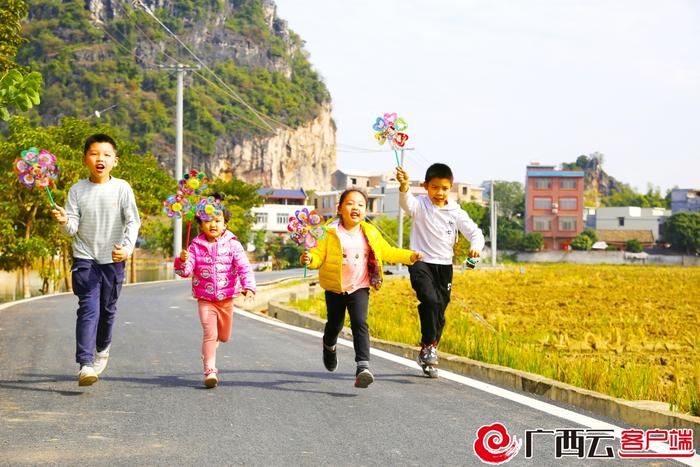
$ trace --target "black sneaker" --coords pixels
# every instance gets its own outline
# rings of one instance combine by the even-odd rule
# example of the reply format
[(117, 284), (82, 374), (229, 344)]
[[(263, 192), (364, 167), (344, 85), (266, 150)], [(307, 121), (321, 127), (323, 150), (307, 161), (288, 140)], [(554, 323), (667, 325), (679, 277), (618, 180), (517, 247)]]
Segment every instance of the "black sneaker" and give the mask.
[(323, 362), (325, 367), (328, 371), (332, 372), (336, 370), (338, 365), (337, 354), (334, 345), (334, 350), (328, 350), (326, 345), (322, 342), (323, 350)]
[(356, 371), (356, 379), (354, 385), (357, 388), (367, 388), (374, 380), (373, 375), (368, 368), (358, 367)]

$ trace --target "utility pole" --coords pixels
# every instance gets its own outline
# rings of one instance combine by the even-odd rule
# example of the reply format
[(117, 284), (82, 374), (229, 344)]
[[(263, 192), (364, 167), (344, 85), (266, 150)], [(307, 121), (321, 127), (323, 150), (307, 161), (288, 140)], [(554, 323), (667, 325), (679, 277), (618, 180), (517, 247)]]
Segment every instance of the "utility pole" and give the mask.
[(490, 190), (491, 216), (491, 226), (490, 230), (491, 244), (491, 262), (493, 267), (495, 267), (497, 263), (497, 211), (498, 207), (494, 195), (494, 187), (496, 181), (492, 180)]
[[(399, 200), (398, 213), (398, 247), (403, 249), (403, 209), (402, 209)], [(415, 148), (401, 148), (400, 162), (402, 168), (404, 164), (404, 151), (408, 150), (412, 150)], [(397, 271), (402, 271), (403, 267), (402, 263), (397, 263)], [(399, 198), (400, 196), (400, 188), (399, 190)], [(410, 184), (409, 189), (410, 191)]]
[[(175, 172), (175, 179), (178, 180), (183, 174), (183, 104), (184, 82), (184, 73), (189, 71), (198, 70), (199, 66), (190, 67), (178, 63), (174, 66), (161, 66), (160, 68), (164, 70), (173, 71), (177, 72), (176, 112), (176, 149)], [(182, 248), (182, 218), (174, 218), (174, 230), (173, 253), (174, 257), (178, 256)]]

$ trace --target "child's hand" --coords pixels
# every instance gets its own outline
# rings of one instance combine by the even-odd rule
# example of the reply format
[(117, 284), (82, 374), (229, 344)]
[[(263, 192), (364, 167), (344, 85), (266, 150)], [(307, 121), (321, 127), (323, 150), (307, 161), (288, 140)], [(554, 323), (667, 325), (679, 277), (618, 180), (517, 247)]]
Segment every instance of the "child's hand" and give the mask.
[(189, 257), (189, 254), (187, 250), (182, 250), (179, 255), (179, 259), (183, 262), (187, 262)]
[(475, 250), (470, 249), (467, 254), (469, 258), (479, 258), (480, 256), (480, 252)]
[(402, 193), (408, 191), (409, 181), (409, 176), (407, 172), (401, 167), (397, 167), (396, 172), (396, 178), (400, 185), (399, 189)]
[(242, 293), (243, 296), (246, 301), (251, 300), (255, 297), (255, 292), (251, 290), (247, 289), (244, 289)]
[(412, 263), (416, 263), (415, 262), (423, 259), (423, 256), (421, 252), (417, 251), (413, 251), (410, 258)]
[(116, 263), (124, 261), (128, 258), (128, 251), (121, 245), (113, 244), (114, 248), (112, 251), (112, 260)]
[(300, 263), (302, 266), (306, 266), (310, 264), (311, 262), (311, 257), (310, 253), (306, 252), (304, 252), (300, 257)]
[(50, 212), (53, 217), (59, 224), (64, 225), (68, 222), (68, 218), (66, 212), (62, 207), (58, 206), (57, 206)]

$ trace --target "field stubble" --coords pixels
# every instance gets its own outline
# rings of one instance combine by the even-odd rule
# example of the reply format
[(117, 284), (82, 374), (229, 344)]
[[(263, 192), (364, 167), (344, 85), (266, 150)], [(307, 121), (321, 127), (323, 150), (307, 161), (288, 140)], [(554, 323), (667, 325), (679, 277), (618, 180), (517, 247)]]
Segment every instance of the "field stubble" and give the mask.
[[(442, 351), (485, 362), (527, 371), (580, 387), (631, 400), (652, 400), (666, 402), (674, 410), (700, 416), (700, 268), (632, 266), (566, 265), (515, 265), (502, 271), (480, 271), (454, 272), (452, 299), (446, 313), (446, 325), (440, 345)], [(370, 300), (369, 326), (372, 337), (414, 345), (420, 342), (420, 328), (415, 295), (406, 277), (386, 282), (380, 291), (372, 293)], [(317, 313), (325, 319), (325, 306), (322, 295), (295, 303), (299, 308)], [(488, 324), (481, 322), (475, 315), (483, 318)]]

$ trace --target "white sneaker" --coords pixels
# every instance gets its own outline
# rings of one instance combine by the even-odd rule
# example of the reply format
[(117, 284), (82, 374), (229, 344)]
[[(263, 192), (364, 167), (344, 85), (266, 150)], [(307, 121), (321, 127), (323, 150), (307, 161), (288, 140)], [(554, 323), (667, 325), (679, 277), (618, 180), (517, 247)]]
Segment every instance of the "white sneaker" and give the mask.
[(100, 352), (96, 352), (95, 356), (94, 365), (95, 374), (99, 375), (103, 372), (107, 365), (109, 357), (109, 350), (110, 346)]
[(90, 366), (82, 366), (78, 374), (78, 378), (79, 386), (89, 386), (95, 383), (98, 379), (97, 373), (96, 373), (94, 368)]

